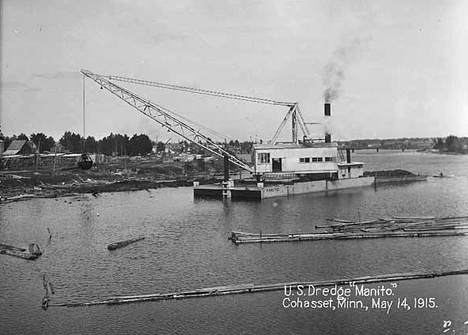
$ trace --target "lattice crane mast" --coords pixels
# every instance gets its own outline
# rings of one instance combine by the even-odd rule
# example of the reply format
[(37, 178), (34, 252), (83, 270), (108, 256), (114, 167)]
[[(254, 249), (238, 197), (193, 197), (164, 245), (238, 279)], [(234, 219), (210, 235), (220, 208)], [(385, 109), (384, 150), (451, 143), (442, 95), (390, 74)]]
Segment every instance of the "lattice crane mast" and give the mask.
[(298, 124), (305, 136), (309, 137), (309, 131), (302, 115), (299, 109), (298, 103), (285, 102), (220, 92), (193, 88), (137, 79), (118, 76), (109, 76), (99, 75), (87, 70), (81, 70), (82, 74), (91, 79), (104, 88), (162, 126), (175, 133), (187, 140), (220, 157), (227, 156), (230, 162), (241, 168), (254, 173), (254, 169), (242, 161), (206, 136), (201, 132), (182, 120), (183, 118), (175, 113), (116, 84), (111, 81), (118, 81), (186, 92), (258, 103), (276, 105), (289, 107), (288, 111), (270, 143), (275, 144), (288, 119), (292, 117), (292, 138), (293, 142), (298, 143)]
[(210, 90), (199, 89), (195, 88), (150, 81), (138, 79), (119, 76), (112, 76), (104, 76), (111, 80), (156, 87), (173, 90), (182, 91), (198, 94), (207, 95), (244, 101), (288, 107), (289, 109), (278, 129), (270, 142), (270, 143), (275, 144), (285, 125), (289, 118), (291, 117), (292, 121), (292, 141), (298, 144), (298, 126), (300, 127), (302, 132), (305, 136), (309, 137), (310, 133), (306, 123), (297, 103), (289, 102), (285, 102), (268, 99), (254, 97), (221, 92)]

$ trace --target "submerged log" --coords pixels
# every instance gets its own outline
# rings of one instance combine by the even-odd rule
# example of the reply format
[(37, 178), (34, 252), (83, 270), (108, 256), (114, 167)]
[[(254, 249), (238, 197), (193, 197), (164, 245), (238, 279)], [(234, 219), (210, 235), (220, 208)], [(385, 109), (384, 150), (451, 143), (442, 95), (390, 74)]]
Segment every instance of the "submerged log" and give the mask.
[(128, 245), (144, 239), (146, 237), (140, 237), (132, 239), (116, 242), (108, 245), (108, 250), (113, 250), (124, 247)]

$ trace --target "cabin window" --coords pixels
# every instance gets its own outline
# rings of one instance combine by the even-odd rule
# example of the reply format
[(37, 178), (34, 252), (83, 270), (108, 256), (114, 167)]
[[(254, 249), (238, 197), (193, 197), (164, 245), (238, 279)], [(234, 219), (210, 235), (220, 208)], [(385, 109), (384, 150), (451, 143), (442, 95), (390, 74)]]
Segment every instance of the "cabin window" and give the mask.
[(265, 164), (270, 163), (270, 153), (259, 153), (258, 156), (258, 163), (261, 164)]
[(299, 163), (310, 163), (310, 157), (305, 157), (303, 158), (299, 158)]
[(322, 157), (312, 157), (312, 162), (322, 162)]
[(336, 157), (325, 157), (325, 162), (332, 162), (336, 161)]

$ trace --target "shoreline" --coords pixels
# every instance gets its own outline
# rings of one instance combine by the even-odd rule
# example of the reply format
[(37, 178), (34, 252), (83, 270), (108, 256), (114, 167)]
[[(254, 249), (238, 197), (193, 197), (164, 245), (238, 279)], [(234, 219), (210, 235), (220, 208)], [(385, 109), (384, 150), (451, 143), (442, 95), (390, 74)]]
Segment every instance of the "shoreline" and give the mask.
[(202, 175), (186, 176), (156, 176), (149, 174), (138, 175), (136, 174), (129, 175), (101, 172), (93, 172), (84, 171), (52, 174), (48, 173), (41, 173), (29, 171), (12, 171), (12, 172), (0, 174), (0, 204), (32, 199), (37, 198), (54, 198), (78, 195), (83, 194), (91, 194), (97, 197), (100, 193), (119, 192), (125, 192), (173, 187), (177, 187), (192, 186), (195, 180), (202, 184), (219, 182), (221, 180), (215, 176)]

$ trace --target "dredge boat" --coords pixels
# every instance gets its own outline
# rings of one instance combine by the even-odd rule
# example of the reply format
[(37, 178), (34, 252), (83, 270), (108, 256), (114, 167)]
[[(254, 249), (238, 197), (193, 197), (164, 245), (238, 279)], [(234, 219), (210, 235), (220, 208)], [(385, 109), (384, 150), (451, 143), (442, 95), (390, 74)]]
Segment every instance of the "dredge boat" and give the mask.
[[(364, 176), (363, 163), (351, 161), (351, 150), (339, 148), (337, 143), (331, 141), (331, 133), (325, 132), (324, 138), (314, 139), (309, 139), (306, 125), (296, 103), (292, 104), (289, 112), (272, 140), (268, 143), (254, 144), (252, 150), (252, 172), (256, 180), (237, 182), (235, 186), (233, 181), (229, 179), (225, 170), (225, 179), (222, 185), (194, 185), (194, 196), (223, 197), (259, 199), (308, 193), (343, 189), (357, 187), (371, 186), (375, 181), (375, 176)], [(288, 116), (292, 117), (293, 141), (285, 143), (276, 142), (278, 135), (287, 120)], [(331, 103), (324, 103), (324, 116), (328, 118), (331, 114)], [(302, 139), (298, 140), (297, 131), (299, 127), (306, 133)]]
[[(194, 196), (245, 198), (258, 199), (307, 193), (368, 186), (374, 184), (375, 176), (364, 176), (363, 163), (351, 161), (350, 149), (339, 148), (337, 143), (331, 141), (331, 134), (325, 129), (324, 136), (313, 138), (304, 119), (297, 102), (285, 102), (202, 89), (119, 76), (103, 76), (84, 69), (80, 73), (96, 82), (101, 88), (108, 91), (163, 127), (190, 142), (219, 157), (224, 159), (224, 182), (220, 185), (201, 185), (194, 181)], [(152, 101), (116, 84), (117, 81), (134, 84), (222, 98), (287, 107), (287, 113), (271, 141), (254, 145), (252, 149), (252, 166), (246, 163), (227, 150), (222, 143), (214, 141), (201, 131), (202, 126), (178, 115)], [(229, 163), (250, 172), (253, 178), (234, 183), (229, 177)], [(289, 118), (291, 120), (292, 140), (286, 143), (277, 140)], [(326, 125), (331, 113), (331, 105), (325, 93), (324, 116)], [(84, 161), (83, 168), (90, 168), (92, 163)], [(303, 136), (299, 137), (299, 130)]]

